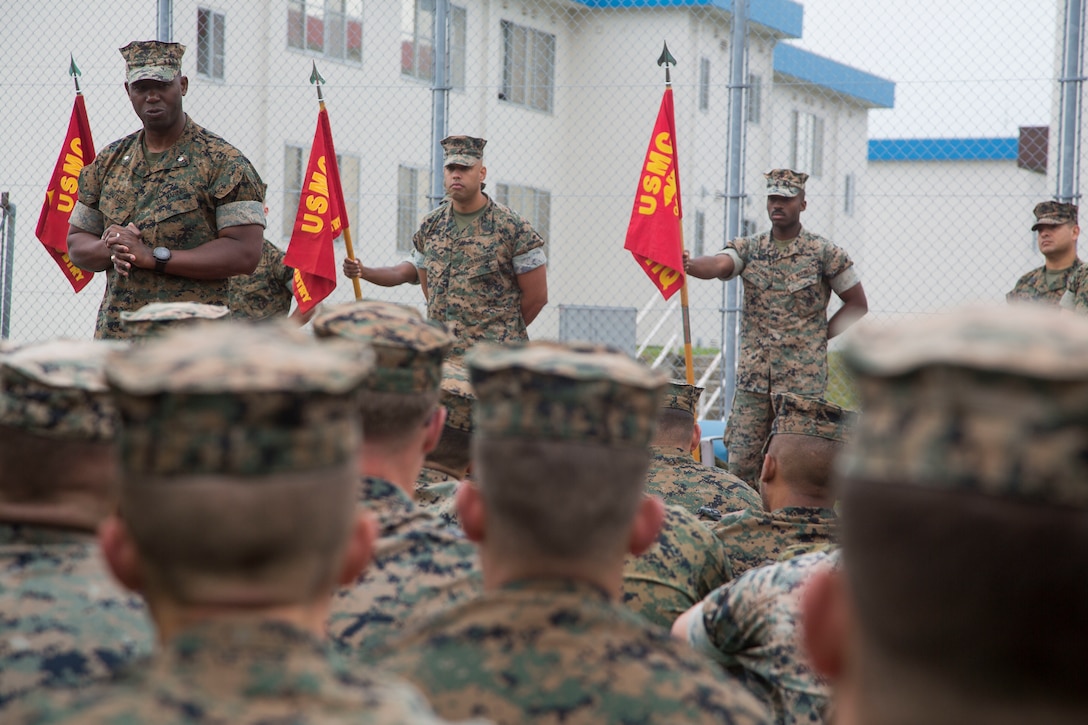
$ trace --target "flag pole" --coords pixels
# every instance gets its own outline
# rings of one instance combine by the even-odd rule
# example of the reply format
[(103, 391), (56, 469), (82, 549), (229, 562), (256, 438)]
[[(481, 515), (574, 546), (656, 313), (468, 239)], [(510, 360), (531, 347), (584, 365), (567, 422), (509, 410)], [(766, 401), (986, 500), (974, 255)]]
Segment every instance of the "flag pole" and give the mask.
[[(694, 378), (693, 357), (691, 339), (687, 275), (684, 275), (684, 279), (681, 289), (681, 303), (683, 330), (686, 380), (687, 384), (694, 385)], [(669, 51), (666, 42), (657, 63), (665, 68), (666, 90), (671, 89), (671, 76), (670, 67), (675, 65), (676, 61)], [(682, 256), (684, 249), (684, 242), (682, 220), (678, 217), (680, 248)]]
[[(326, 111), (325, 103), (322, 90), (322, 85), (325, 81), (316, 68), (316, 62), (312, 60), (312, 72), (310, 77), (310, 81), (316, 88), (319, 105), (319, 111)], [(348, 258), (354, 260), (355, 258), (350, 230), (350, 225), (345, 225), (343, 233), (346, 251)], [(356, 300), (362, 300), (361, 286), (358, 278), (352, 278), (353, 286)], [(347, 210), (342, 210), (345, 214)]]
[(73, 78), (76, 95), (82, 95), (79, 79), (82, 73), (74, 61), (74, 56), (70, 53), (70, 62), (69, 75)]

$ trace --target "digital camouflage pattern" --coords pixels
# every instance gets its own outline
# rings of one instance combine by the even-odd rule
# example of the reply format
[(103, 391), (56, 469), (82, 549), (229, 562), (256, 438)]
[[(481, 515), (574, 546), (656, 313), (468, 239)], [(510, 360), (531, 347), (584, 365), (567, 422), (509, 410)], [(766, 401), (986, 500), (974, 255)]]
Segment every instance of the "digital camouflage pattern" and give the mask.
[(768, 437), (773, 419), (773, 408), (770, 394), (763, 392), (753, 392), (737, 389), (735, 393), (728, 422), (723, 439), (728, 451), (728, 460), (726, 465), (730, 473), (748, 483), (753, 489), (758, 488), (763, 459), (762, 451)]
[(448, 524), (457, 526), (457, 513), (455, 503), (456, 492), (461, 480), (453, 473), (443, 469), (437, 463), (425, 464), (416, 480), (415, 495), (415, 501), (419, 507), (435, 515)]
[(405, 493), (392, 483), (368, 476), (360, 482), (359, 505), (370, 509), (379, 517), (380, 531), (372, 562), (354, 584), (339, 590), (333, 600), (329, 626), (330, 636), (364, 662), (371, 662), (370, 653), (395, 633), (438, 612), (452, 604), (472, 598), (481, 590), (476, 550), (459, 529), (446, 525), (434, 516), (415, 506)]
[(1056, 306), (1062, 302), (1067, 290), (1073, 290), (1075, 296), (1080, 287), (1079, 278), (1083, 278), (1082, 270), (1088, 269), (1078, 257), (1072, 265), (1059, 276), (1048, 278), (1045, 265), (1032, 270), (1020, 277), (1011, 291), (1005, 296), (1008, 303), (1033, 302)]
[(804, 190), (809, 175), (789, 169), (774, 169), (764, 174), (766, 181), (766, 196), (773, 196), (794, 197)]
[(458, 165), (471, 167), (482, 161), (483, 150), (487, 142), (485, 139), (459, 135), (445, 137), (441, 142), (444, 153), (444, 166)]
[(441, 716), (451, 719), (473, 716), (484, 717), (500, 725), (528, 723), (605, 724), (663, 723), (768, 723), (766, 710), (744, 688), (709, 661), (670, 637), (668, 632), (643, 620), (588, 584), (556, 579), (513, 583), (441, 614), (392, 644), (379, 666), (414, 681)]
[(444, 323), (456, 339), (452, 351), (455, 356), (463, 355), (474, 344), (481, 341), (505, 343), (528, 340), (527, 329), (521, 313), (521, 290), (516, 277), (544, 264), (544, 241), (525, 219), (507, 207), (488, 198), (485, 211), (464, 229), (458, 231), (451, 203), (446, 202), (426, 216), (413, 238), (414, 249), (413, 264), (426, 274), (428, 318)]
[(682, 507), (694, 514), (702, 507), (710, 507), (723, 512), (750, 508), (761, 511), (762, 505), (759, 493), (739, 478), (721, 469), (703, 464), (694, 460), (690, 453), (676, 447), (650, 446), (651, 460), (647, 475), (646, 492), (660, 497), (669, 505)]
[(131, 84), (141, 80), (151, 80), (168, 83), (181, 73), (181, 63), (186, 47), (182, 44), (157, 41), (134, 41), (119, 50), (126, 62), (126, 82)]
[(117, 412), (109, 395), (104, 374), (105, 361), (108, 355), (124, 348), (123, 344), (100, 341), (54, 340), (23, 345), (0, 355), (0, 426), (22, 429), (35, 434), (55, 438), (108, 441), (115, 437)]
[(1067, 287), (1061, 295), (1059, 304), (1062, 309), (1069, 309), (1084, 314), (1088, 314), (1088, 265), (1082, 264), (1078, 258), (1069, 274)]
[(768, 562), (776, 561), (787, 555), (795, 555), (802, 546), (814, 547), (834, 543), (837, 536), (837, 517), (833, 509), (812, 507), (785, 507), (770, 513), (760, 510), (751, 509), (725, 514), (713, 527), (714, 534), (723, 541), (728, 556), (733, 568), (734, 576), (739, 577), (748, 570)]
[(775, 414), (763, 452), (765, 453), (772, 437), (778, 434), (798, 435), (822, 438), (843, 443), (856, 424), (857, 414), (820, 398), (796, 395), (791, 393), (775, 393), (771, 396)]
[(697, 417), (698, 402), (704, 389), (696, 386), (676, 381), (669, 381), (661, 408), (680, 410)]
[(49, 693), (82, 687), (111, 674), (131, 659), (150, 652), (153, 638), (141, 601), (121, 591), (105, 568), (93, 534), (35, 526), (0, 524), (0, 722), (19, 722), (4, 712), (16, 701), (30, 693), (46, 689)]
[(1045, 201), (1036, 205), (1032, 211), (1036, 219), (1031, 231), (1037, 231), (1038, 227), (1044, 225), (1078, 224), (1078, 209), (1077, 205), (1053, 201)]
[(603, 446), (644, 448), (652, 436), (661, 399), (667, 380), (664, 375), (621, 352), (599, 345), (536, 342), (515, 346), (480, 344), (465, 358), (477, 399), (474, 421), (475, 434), (491, 438), (521, 438), (575, 441)]
[(440, 402), (448, 411), (445, 425), (462, 431), (471, 433), (473, 429), (472, 420), (472, 410), (475, 397), (475, 393), (469, 380), (468, 371), (457, 362), (447, 361), (443, 365), (440, 392)]
[(830, 701), (831, 689), (813, 669), (801, 643), (801, 590), (813, 573), (838, 564), (838, 552), (823, 550), (753, 569), (716, 590), (703, 601), (702, 615), (690, 619), (687, 640), (695, 650), (720, 662), (767, 705), (777, 725), (812, 725), (827, 722), (826, 712)]
[(373, 354), (362, 344), (338, 340), (322, 344), (289, 324), (260, 326), (226, 322), (174, 331), (109, 358), (107, 375), (123, 424), (119, 437), (121, 465), (127, 474), (162, 476), (210, 474), (252, 476), (329, 467), (356, 460), (360, 435), (357, 397), (362, 381), (373, 367)]
[(732, 568), (722, 543), (702, 521), (685, 509), (669, 505), (666, 510), (664, 523), (654, 545), (638, 557), (628, 556), (624, 565), (623, 604), (653, 623), (668, 630), (676, 618), (721, 585), (732, 578)]
[[(150, 167), (143, 154), (143, 130), (108, 145), (80, 172), (79, 199), (70, 218), (71, 226), (99, 236), (109, 225), (136, 224), (147, 247), (163, 246), (174, 251), (192, 249), (218, 237), (219, 231), (228, 227), (253, 224), (264, 226), (264, 184), (249, 160), (226, 141), (196, 124), (186, 115), (186, 125), (178, 142)], [(229, 279), (199, 280), (132, 267), (126, 279), (110, 268), (94, 336), (120, 339), (128, 336), (121, 323), (120, 312), (134, 310), (152, 302), (194, 301), (227, 306), (229, 301)]]
[(442, 361), (453, 340), (441, 324), (421, 318), (416, 310), (389, 302), (373, 301), (361, 301), (335, 307), (315, 318), (313, 324), (315, 334), (323, 339), (335, 337), (365, 343), (375, 351), (376, 368), (364, 383), (365, 389), (378, 392), (409, 394), (437, 391), (442, 379)]
[(239, 275), (230, 278), (229, 295), (229, 305), (232, 315), (236, 318), (259, 320), (287, 316), (290, 311), (293, 295), (293, 269), (284, 264), (285, 253), (266, 238), (263, 242), (261, 258), (255, 271), (250, 275)]
[(121, 313), (122, 326), (132, 339), (140, 339), (161, 334), (167, 330), (228, 318), (230, 314), (229, 308), (219, 305), (211, 305), (194, 302), (175, 302), (171, 303), (151, 303), (133, 311), (125, 311)]
[[(828, 304), (832, 290), (840, 294), (860, 282), (852, 261), (843, 249), (820, 236), (803, 229), (798, 236), (785, 250), (779, 250), (769, 232), (730, 241), (721, 253), (730, 255), (736, 264), (736, 272), (744, 281), (744, 310), (736, 389), (755, 393), (788, 392), (816, 396), (824, 395), (827, 382), (827, 364)], [(768, 434), (769, 412), (765, 424), (757, 429), (748, 429), (732, 416), (726, 432), (726, 446), (729, 451), (730, 471), (751, 483), (759, 476), (758, 454)], [(739, 411), (735, 399), (733, 411)]]
[(190, 724), (249, 723), (370, 723), (374, 725), (404, 725), (440, 722), (417, 691), (398, 679), (354, 665), (348, 666), (315, 637), (284, 623), (235, 620), (201, 624), (187, 629), (147, 661), (127, 669), (121, 677), (60, 703), (39, 699), (28, 723), (183, 723)]
[(985, 306), (897, 324), (894, 330), (865, 329), (846, 349), (843, 357), (858, 376), (865, 419), (839, 459), (839, 476), (871, 485), (912, 483), (933, 489), (975, 493), (1065, 507), (1088, 508), (1088, 319), (1032, 306)]

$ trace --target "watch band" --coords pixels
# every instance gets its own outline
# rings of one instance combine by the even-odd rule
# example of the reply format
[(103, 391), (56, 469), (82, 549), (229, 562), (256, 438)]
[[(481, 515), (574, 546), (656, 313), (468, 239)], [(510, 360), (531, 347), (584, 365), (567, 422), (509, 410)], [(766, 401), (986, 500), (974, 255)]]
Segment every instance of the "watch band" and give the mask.
[(155, 265), (154, 269), (156, 273), (163, 273), (167, 264), (168, 260), (162, 260), (155, 258)]

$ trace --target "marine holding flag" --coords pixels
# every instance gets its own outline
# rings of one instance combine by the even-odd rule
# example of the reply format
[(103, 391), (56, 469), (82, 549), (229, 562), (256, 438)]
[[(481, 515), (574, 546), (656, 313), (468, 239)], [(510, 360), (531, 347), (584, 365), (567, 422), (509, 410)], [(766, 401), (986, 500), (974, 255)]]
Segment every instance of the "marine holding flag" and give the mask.
[[(692, 258), (684, 251), (685, 272), (697, 278), (728, 280), (740, 275), (744, 282), (743, 314), (740, 357), (737, 367), (737, 385), (726, 433), (730, 472), (757, 487), (762, 463), (761, 451), (773, 416), (770, 394), (786, 392), (823, 398), (827, 382), (827, 340), (843, 331), (868, 311), (866, 296), (850, 256), (839, 246), (802, 228), (799, 215), (806, 209), (805, 184), (809, 175), (788, 169), (775, 169), (767, 173), (767, 209), (772, 231), (733, 240), (717, 255)], [(827, 309), (832, 289), (844, 304), (829, 320)]]
[(265, 221), (263, 201), (265, 187), (254, 167), (238, 149), (193, 122), (183, 110), (182, 100), (188, 89), (188, 80), (181, 72), (182, 44), (138, 40), (120, 49), (127, 66), (125, 89), (143, 129), (107, 146), (79, 175), (79, 200), (72, 211), (67, 242), (71, 260), (82, 269), (93, 271), (110, 270), (94, 336), (101, 338), (126, 338), (120, 319), (121, 311), (134, 310), (152, 302), (193, 301), (227, 306), (230, 276), (253, 273), (260, 259)]
[(413, 240), (414, 249), (411, 260), (389, 267), (364, 267), (359, 260), (347, 259), (343, 265), (344, 274), (386, 287), (419, 281), (427, 301), (428, 318), (443, 322), (456, 338), (451, 355), (460, 356), (477, 341), (504, 343), (528, 340), (527, 328), (547, 303), (545, 241), (520, 214), (482, 193), (487, 172), (482, 160), (486, 139), (457, 135), (443, 139), (445, 201), (425, 217)]

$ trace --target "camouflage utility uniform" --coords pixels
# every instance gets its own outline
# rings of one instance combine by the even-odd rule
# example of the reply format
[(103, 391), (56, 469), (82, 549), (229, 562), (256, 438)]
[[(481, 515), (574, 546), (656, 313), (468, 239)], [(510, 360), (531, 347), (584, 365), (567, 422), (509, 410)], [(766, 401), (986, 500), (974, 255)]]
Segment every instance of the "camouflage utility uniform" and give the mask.
[[(233, 226), (256, 224), (264, 226), (264, 184), (250, 162), (236, 148), (186, 117), (186, 125), (179, 140), (150, 167), (144, 156), (144, 131), (137, 132), (107, 146), (79, 175), (79, 199), (69, 221), (71, 225), (100, 236), (108, 225), (136, 224), (149, 247), (163, 246), (174, 251), (195, 248), (218, 237), (221, 229)], [(119, 317), (122, 310), (134, 310), (152, 302), (192, 301), (228, 306), (229, 279), (200, 280), (133, 267), (126, 279), (110, 269), (94, 335), (100, 338), (127, 338)]]
[(592, 724), (625, 723), (766, 723), (766, 712), (758, 701), (713, 665), (662, 630), (607, 599), (605, 593), (586, 583), (553, 579), (517, 582), (444, 613), (394, 643), (380, 666), (415, 681), (440, 716), (452, 719), (479, 715), (500, 724), (542, 723)]
[(34, 722), (123, 723), (373, 723), (377, 725), (439, 722), (416, 690), (388, 676), (344, 665), (315, 637), (284, 623), (235, 620), (192, 626), (159, 650), (148, 662), (131, 668), (108, 686), (92, 689), (65, 703), (42, 701)]
[(476, 550), (458, 529), (445, 524), (432, 514), (422, 510), (396, 485), (377, 477), (365, 477), (360, 484), (360, 505), (373, 511), (379, 519), (380, 531), (372, 562), (354, 584), (340, 590), (334, 598), (328, 629), (336, 641), (361, 653), (369, 652), (395, 632), (452, 604), (475, 596), (480, 589)]
[(671, 506), (666, 508), (665, 521), (654, 545), (638, 557), (628, 556), (624, 567), (623, 600), (628, 607), (648, 620), (668, 629), (675, 619), (716, 588), (732, 578), (732, 569), (722, 543), (703, 522), (684, 508)]
[(293, 296), (293, 269), (284, 264), (285, 253), (266, 238), (263, 242), (261, 258), (253, 274), (230, 277), (229, 294), (229, 307), (234, 317), (256, 320), (287, 316), (290, 310)]
[(423, 467), (416, 481), (415, 496), (416, 503), (422, 508), (436, 515), (448, 524), (456, 525), (457, 517), (455, 498), (457, 488), (461, 480), (451, 472), (444, 470), (437, 464), (432, 463)]
[(818, 551), (781, 562), (756, 568), (713, 592), (703, 603), (701, 616), (690, 619), (687, 640), (696, 650), (718, 661), (739, 678), (771, 708), (776, 724), (791, 725), (823, 723), (831, 689), (813, 670), (800, 644), (801, 589), (812, 573), (837, 562), (838, 552)]
[(844, 249), (817, 235), (804, 230), (784, 251), (777, 247), (769, 232), (733, 240), (719, 253), (731, 256), (736, 266), (734, 276), (740, 275), (744, 283), (743, 315), (740, 359), (738, 363), (736, 391), (726, 435), (730, 471), (752, 485), (758, 479), (761, 463), (760, 451), (768, 434), (772, 416), (770, 392), (788, 392), (823, 397), (827, 382), (828, 302), (832, 291), (841, 294), (860, 282), (852, 261)]
[(837, 518), (833, 509), (812, 507), (785, 507), (772, 512), (748, 510), (725, 514), (712, 529), (723, 542), (733, 568), (734, 575), (738, 577), (749, 569), (781, 559), (788, 550), (796, 552), (805, 546), (817, 546), (832, 543), (837, 535)]
[(544, 241), (525, 219), (511, 209), (488, 198), (484, 212), (462, 231), (458, 231), (451, 204), (447, 202), (426, 216), (413, 239), (415, 250), (412, 263), (426, 273), (428, 292), (428, 318), (444, 323), (456, 339), (451, 355), (461, 355), (474, 344), (484, 340), (502, 343), (528, 340), (527, 329), (521, 313), (521, 293), (517, 277), (545, 264)]
[(694, 514), (702, 507), (707, 506), (723, 512), (750, 508), (758, 510), (762, 508), (759, 494), (749, 485), (735, 476), (720, 469), (696, 462), (690, 454), (679, 448), (650, 446), (652, 456), (647, 476), (647, 492), (661, 497), (666, 504), (681, 506)]
[(1045, 265), (1031, 271), (1020, 277), (1015, 286), (1006, 296), (1007, 302), (1038, 302), (1050, 305), (1058, 305), (1067, 289), (1076, 277), (1083, 265), (1079, 258), (1074, 261), (1072, 266), (1065, 270), (1061, 274), (1048, 276)]
[(16, 699), (41, 688), (72, 689), (110, 675), (132, 657), (151, 652), (152, 637), (141, 601), (122, 592), (106, 571), (93, 534), (56, 528), (0, 524), (0, 720), (4, 720), (4, 708)]

